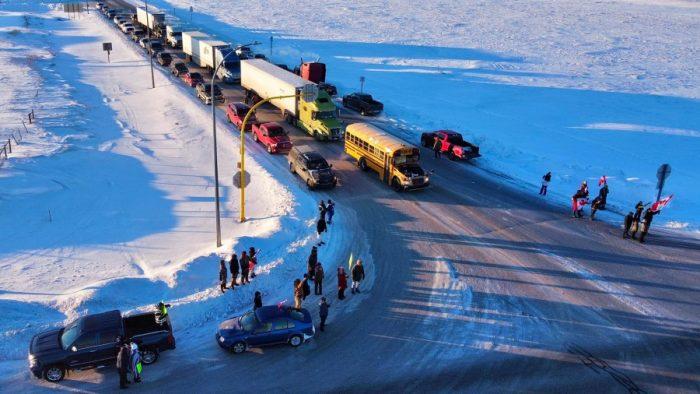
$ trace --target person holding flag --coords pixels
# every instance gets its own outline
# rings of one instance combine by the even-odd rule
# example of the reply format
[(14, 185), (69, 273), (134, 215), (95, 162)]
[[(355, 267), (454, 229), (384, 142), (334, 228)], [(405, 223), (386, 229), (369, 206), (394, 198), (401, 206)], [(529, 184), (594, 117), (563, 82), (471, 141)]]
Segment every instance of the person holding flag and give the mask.
[(607, 197), (609, 193), (609, 190), (607, 182), (607, 177), (604, 175), (599, 179), (598, 186), (602, 188), (600, 188), (598, 197), (599, 199), (598, 209), (602, 210), (606, 210), (605, 209), (607, 201)]
[(589, 194), (587, 185), (587, 181), (583, 181), (580, 188), (572, 197), (572, 205), (573, 217), (582, 218), (583, 216), (583, 208), (588, 202), (588, 198)]
[(640, 243), (644, 243), (644, 239), (649, 231), (654, 215), (659, 214), (664, 207), (672, 200), (673, 194), (657, 201), (649, 208), (645, 211), (644, 216), (644, 220), (641, 234), (639, 240)]

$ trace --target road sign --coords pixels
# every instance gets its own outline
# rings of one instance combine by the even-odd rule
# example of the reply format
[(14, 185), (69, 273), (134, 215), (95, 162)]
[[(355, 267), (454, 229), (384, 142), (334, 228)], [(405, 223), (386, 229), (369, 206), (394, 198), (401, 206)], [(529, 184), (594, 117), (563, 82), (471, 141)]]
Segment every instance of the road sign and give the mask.
[(303, 86), (301, 94), (302, 96), (302, 100), (306, 102), (313, 102), (317, 99), (318, 95), (318, 86), (315, 84), (310, 83)]
[(106, 42), (102, 44), (103, 50), (107, 52), (108, 59), (108, 63), (110, 63), (110, 53), (112, 49), (112, 43), (110, 42)]
[(657, 180), (658, 178), (657, 186), (658, 192), (657, 197), (657, 201), (659, 201), (662, 192), (666, 179), (670, 176), (671, 172), (671, 166), (668, 164), (662, 164), (657, 171)]
[(360, 93), (363, 93), (363, 89), (365, 81), (365, 77), (364, 76), (360, 76), (360, 82), (361, 86), (360, 89)]
[(238, 188), (240, 189), (242, 187), (247, 187), (250, 183), (250, 172), (249, 174), (246, 170), (245, 175), (243, 178), (244, 183), (242, 186), (241, 181), (241, 172), (239, 169), (233, 177), (233, 185)]

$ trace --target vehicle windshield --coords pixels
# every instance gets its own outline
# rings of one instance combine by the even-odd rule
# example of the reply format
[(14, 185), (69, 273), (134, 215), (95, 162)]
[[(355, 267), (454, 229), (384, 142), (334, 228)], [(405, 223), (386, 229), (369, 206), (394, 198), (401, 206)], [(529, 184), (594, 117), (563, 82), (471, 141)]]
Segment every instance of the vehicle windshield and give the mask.
[(267, 128), (268, 132), (268, 135), (272, 137), (283, 136), (285, 135), (283, 128), (276, 126), (274, 127), (269, 127)]
[(64, 329), (60, 339), (62, 348), (66, 351), (71, 344), (76, 340), (80, 332), (77, 322), (73, 322)]
[(246, 331), (252, 331), (257, 325), (257, 319), (254, 313), (255, 312), (248, 312), (239, 318), (239, 323), (243, 330)]
[(329, 168), (329, 166), (325, 159), (321, 158), (310, 160), (307, 163), (307, 168), (310, 170), (316, 170), (325, 169)]
[(201, 80), (202, 78), (200, 74), (195, 72), (196, 73), (191, 73), (189, 74), (191, 79), (196, 80)]
[(336, 111), (320, 111), (315, 113), (315, 119), (323, 120), (326, 119), (332, 119), (336, 118)]
[(425, 173), (424, 171), (419, 165), (415, 164), (409, 164), (399, 167), (399, 171), (404, 175), (408, 177), (422, 176), (426, 174)]
[(447, 139), (448, 142), (454, 144), (460, 144), (464, 141), (463, 140), (461, 135), (453, 134), (455, 135), (449, 135)]
[[(236, 112), (239, 117), (245, 117), (249, 111), (250, 109), (249, 107), (245, 106), (236, 105)], [(254, 114), (251, 114), (251, 117), (254, 117)]]
[(172, 35), (173, 37), (177, 38), (182, 37), (182, 32), (173, 32)]
[(398, 166), (403, 164), (416, 163), (419, 161), (419, 153), (413, 150), (411, 151), (403, 151), (399, 151), (393, 156), (394, 165)]

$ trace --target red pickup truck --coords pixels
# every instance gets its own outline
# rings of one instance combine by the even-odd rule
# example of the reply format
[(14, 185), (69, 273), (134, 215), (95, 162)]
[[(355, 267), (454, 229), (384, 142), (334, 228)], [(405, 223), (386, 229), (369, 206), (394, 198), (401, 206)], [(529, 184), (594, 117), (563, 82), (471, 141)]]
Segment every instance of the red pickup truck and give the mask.
[(282, 126), (275, 122), (268, 122), (270, 123), (254, 124), (252, 127), (253, 139), (257, 142), (259, 142), (266, 146), (268, 153), (287, 153), (292, 147), (292, 143)]
[(479, 147), (468, 142), (463, 139), (461, 134), (457, 132), (449, 130), (439, 130), (434, 132), (422, 133), (421, 138), (421, 144), (425, 147), (432, 149), (434, 149), (436, 139), (440, 141), (440, 151), (448, 155), (451, 160), (463, 159), (467, 160), (481, 156), (479, 152)]
[[(240, 130), (243, 121), (246, 115), (250, 110), (249, 106), (241, 102), (235, 102), (229, 104), (226, 109), (226, 113), (228, 121), (236, 126)], [(248, 119), (246, 126), (246, 131), (251, 131), (252, 125), (257, 122), (256, 118), (255, 113), (251, 113)]]

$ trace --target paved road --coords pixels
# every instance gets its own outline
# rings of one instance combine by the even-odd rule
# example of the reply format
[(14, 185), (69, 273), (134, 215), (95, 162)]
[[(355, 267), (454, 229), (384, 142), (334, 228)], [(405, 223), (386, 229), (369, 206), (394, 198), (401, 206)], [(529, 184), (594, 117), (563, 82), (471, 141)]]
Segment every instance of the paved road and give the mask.
[[(317, 143), (294, 128), (289, 130), (295, 144), (311, 144), (332, 162), (342, 181), (337, 190), (320, 193), (337, 201), (338, 205), (352, 208), (367, 237), (375, 266), (374, 285), (356, 311), (335, 317), (327, 332), (297, 350), (279, 346), (234, 357), (217, 350), (211, 337), (191, 339), (201, 342), (201, 352), (167, 354), (153, 369), (142, 389), (152, 391), (330, 391), (406, 391), (467, 390), (477, 392), (530, 391), (679, 392), (700, 390), (700, 303), (700, 242), (673, 234), (652, 232), (646, 245), (621, 239), (620, 229), (605, 223), (568, 218), (567, 208), (554, 206), (510, 186), (469, 164), (434, 159), (424, 150), (423, 166), (435, 171), (432, 189), (411, 193), (395, 193), (380, 182), (375, 174), (360, 172), (337, 143)], [(261, 120), (279, 120), (278, 112), (266, 107), (258, 113)], [(241, 91), (228, 87), (225, 92), (230, 101), (241, 98)], [(88, 383), (68, 386), (88, 391), (105, 389)], [(251, 147), (251, 155), (267, 154), (259, 147)], [(279, 157), (275, 165), (286, 166), (285, 157)], [(283, 182), (300, 182), (291, 175)]]

